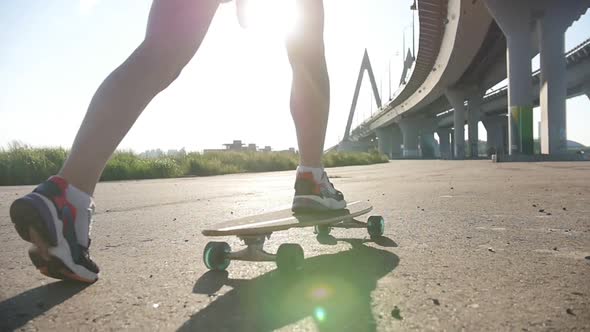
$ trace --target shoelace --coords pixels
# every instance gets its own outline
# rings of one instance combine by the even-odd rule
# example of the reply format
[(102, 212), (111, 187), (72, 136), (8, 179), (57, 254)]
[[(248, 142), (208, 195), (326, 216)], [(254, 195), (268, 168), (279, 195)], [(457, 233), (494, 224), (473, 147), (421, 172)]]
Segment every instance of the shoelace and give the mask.
[(329, 179), (326, 172), (324, 172), (322, 176), (321, 184), (322, 182), (322, 184), (326, 184), (326, 182), (329, 186), (328, 187), (333, 193), (337, 193), (339, 191), (337, 190), (336, 190), (334, 186)]

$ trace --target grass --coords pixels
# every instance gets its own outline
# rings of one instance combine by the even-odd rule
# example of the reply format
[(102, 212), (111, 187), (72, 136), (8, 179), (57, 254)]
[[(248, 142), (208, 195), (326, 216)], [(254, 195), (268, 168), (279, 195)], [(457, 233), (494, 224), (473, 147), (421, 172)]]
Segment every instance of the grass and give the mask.
[[(297, 167), (298, 157), (297, 153), (283, 152), (223, 152), (202, 154), (194, 153), (171, 155), (154, 158), (143, 157), (130, 151), (117, 151), (108, 162), (101, 177), (101, 181), (167, 178), (190, 176), (206, 176), (236, 173), (293, 170)], [(12, 143), (5, 149), (0, 149), (0, 185), (23, 185), (38, 184), (52, 175), (57, 173), (67, 157), (68, 151), (62, 148), (35, 148), (19, 143)], [(329, 153), (324, 156), (324, 166), (329, 167), (357, 165), (364, 165), (387, 162), (389, 158), (374, 151), (369, 153), (356, 153), (337, 152)]]

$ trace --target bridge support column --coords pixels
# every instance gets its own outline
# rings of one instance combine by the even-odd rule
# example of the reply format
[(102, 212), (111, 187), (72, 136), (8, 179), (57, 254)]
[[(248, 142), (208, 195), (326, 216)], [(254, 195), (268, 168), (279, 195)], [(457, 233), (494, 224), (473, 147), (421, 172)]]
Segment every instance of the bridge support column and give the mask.
[(437, 155), (437, 144), (433, 134), (436, 132), (437, 126), (437, 122), (436, 118), (425, 118), (421, 120), (419, 125), (420, 139), (420, 150), (422, 158), (435, 158)]
[(507, 120), (506, 116), (500, 115), (495, 115), (493, 116), (488, 116), (482, 119), (482, 121), (486, 129), (487, 135), (486, 151), (489, 157), (492, 154), (497, 154), (501, 155), (505, 153), (505, 140), (507, 129)]
[(447, 98), (454, 110), (454, 134), (453, 132), (454, 159), (465, 159), (465, 141), (464, 137), (465, 133), (464, 131), (465, 117), (465, 108), (464, 104), (465, 98), (465, 94), (463, 90), (457, 89), (448, 89), (444, 92)]
[(567, 90), (566, 77), (566, 62), (564, 56), (564, 40), (565, 32), (572, 23), (590, 7), (590, 1), (585, 0), (581, 1), (572, 1), (560, 2), (546, 1), (535, 3), (536, 7), (535, 13), (539, 20), (538, 28), (540, 45), (540, 59), (541, 75), (540, 88), (541, 125), (540, 140), (542, 154), (562, 154), (567, 152), (566, 107)]
[(533, 154), (533, 127), (531, 67), (531, 26), (534, 1), (527, 0), (508, 2), (501, 0), (484, 0), (487, 7), (506, 37), (507, 43), (508, 102), (509, 154)]
[(402, 149), (403, 141), (403, 137), (401, 128), (396, 124), (392, 124), (391, 126), (392, 132), (392, 152), (391, 158), (393, 159), (397, 159), (402, 158), (403, 153)]
[(450, 139), (451, 129), (447, 128), (438, 128), (437, 131), (439, 138), (440, 158), (443, 159), (452, 159), (452, 152), (451, 148)]
[(434, 132), (429, 131), (425, 131), (420, 134), (420, 149), (422, 158), (429, 158), (431, 159), (437, 157), (437, 145), (436, 141), (434, 137)]
[(584, 84), (584, 92), (589, 100), (590, 98), (590, 81), (589, 81)]
[(481, 108), (483, 101), (483, 93), (478, 88), (468, 97), (468, 109), (469, 107), (467, 123), (468, 121), (468, 139), (470, 150), (470, 158), (478, 158), (479, 154), (478, 147), (479, 149), (478, 129), (479, 119), (480, 121)]
[(556, 3), (552, 2), (545, 2), (538, 26), (540, 45), (540, 59), (541, 75), (540, 88), (541, 125), (540, 140), (542, 154), (561, 154), (567, 152), (566, 111), (566, 62), (564, 56), (565, 32), (567, 28), (573, 21), (577, 5), (573, 2)]
[(407, 119), (402, 119), (399, 123), (403, 138), (403, 145), (402, 158), (417, 158), (420, 156), (418, 147), (419, 129), (421, 119)]
[(450, 149), (451, 153), (449, 159), (454, 159), (455, 153), (455, 141), (454, 130), (452, 127), (450, 134)]
[(391, 126), (377, 128), (376, 132), (378, 144), (378, 151), (383, 154), (386, 154), (391, 160), (395, 157), (399, 158), (401, 146), (401, 133), (400, 128), (395, 124), (389, 125)]
[(387, 155), (389, 159), (391, 159), (392, 145), (392, 133), (389, 127), (381, 127), (376, 129), (377, 143), (379, 153)]

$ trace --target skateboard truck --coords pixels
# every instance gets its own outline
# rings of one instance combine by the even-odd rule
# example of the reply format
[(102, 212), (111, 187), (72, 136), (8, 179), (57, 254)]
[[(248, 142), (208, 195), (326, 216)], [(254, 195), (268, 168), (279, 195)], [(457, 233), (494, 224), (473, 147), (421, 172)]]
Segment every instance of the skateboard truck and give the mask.
[(223, 242), (209, 242), (204, 249), (203, 260), (206, 266), (212, 270), (225, 270), (229, 265), (232, 260), (263, 262), (268, 261), (275, 261), (279, 270), (285, 272), (294, 272), (302, 268), (304, 260), (304, 253), (302, 247), (297, 244), (281, 244), (278, 249), (276, 254), (266, 252), (263, 247), (266, 238), (270, 237), (270, 234), (261, 234), (263, 235), (240, 236), (240, 239), (244, 241), (246, 248), (232, 253), (229, 243)]
[(338, 223), (326, 225), (314, 225), (314, 233), (323, 236), (329, 235), (333, 227), (334, 228), (342, 228), (346, 229), (357, 228), (366, 228), (371, 238), (376, 237), (383, 235), (384, 229), (384, 222), (383, 217), (379, 216), (370, 216), (366, 223), (355, 219), (354, 218), (350, 220)]
[(270, 237), (270, 234), (264, 234), (266, 235), (243, 236), (239, 237), (244, 243), (247, 247), (239, 251), (235, 252), (230, 252), (227, 257), (231, 260), (254, 261), (276, 261), (276, 255), (266, 252), (263, 247), (266, 239)]

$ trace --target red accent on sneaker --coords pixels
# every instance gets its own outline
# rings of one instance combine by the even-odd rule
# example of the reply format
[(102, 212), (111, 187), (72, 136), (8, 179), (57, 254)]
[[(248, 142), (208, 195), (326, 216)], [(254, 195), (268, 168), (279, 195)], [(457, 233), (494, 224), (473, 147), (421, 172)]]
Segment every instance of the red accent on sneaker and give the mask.
[(314, 185), (315, 186), (311, 189), (313, 190), (313, 194), (319, 195), (321, 191), (319, 183), (316, 182), (312, 172), (298, 172), (297, 174), (297, 178), (298, 180), (311, 181)]
[(52, 182), (58, 186), (62, 192), (63, 193), (65, 193), (66, 189), (67, 189), (68, 185), (67, 181), (63, 178), (58, 176), (51, 176), (48, 180)]
[[(71, 221), (73, 227), (76, 220), (77, 213), (77, 209), (71, 203), (67, 201), (66, 194), (67, 189), (68, 185), (67, 181), (63, 178), (58, 176), (51, 176), (48, 180), (57, 185), (61, 192), (59, 196), (52, 197), (53, 202), (55, 203), (59, 210), (61, 210), (67, 206), (71, 213), (73, 221), (72, 219)], [(67, 225), (68, 219), (64, 217), (62, 221), (63, 221), (64, 225), (64, 231)]]

